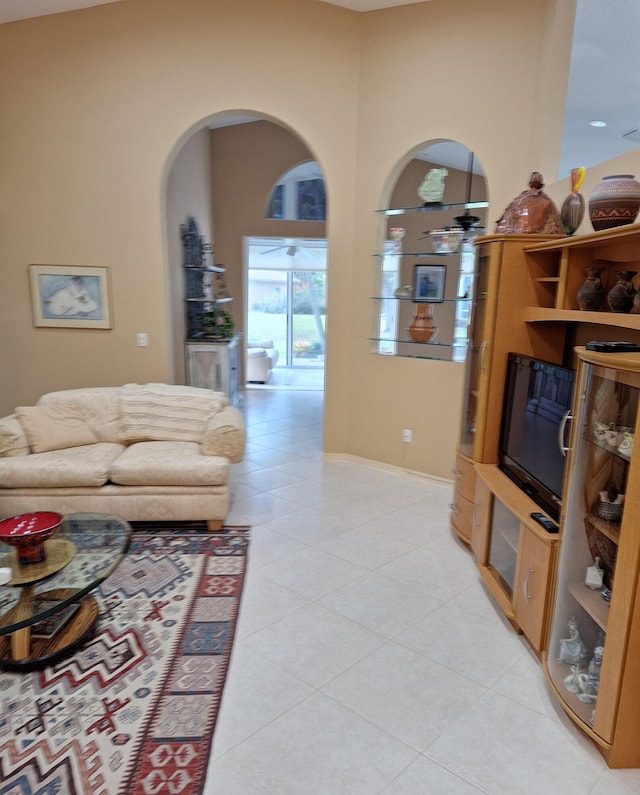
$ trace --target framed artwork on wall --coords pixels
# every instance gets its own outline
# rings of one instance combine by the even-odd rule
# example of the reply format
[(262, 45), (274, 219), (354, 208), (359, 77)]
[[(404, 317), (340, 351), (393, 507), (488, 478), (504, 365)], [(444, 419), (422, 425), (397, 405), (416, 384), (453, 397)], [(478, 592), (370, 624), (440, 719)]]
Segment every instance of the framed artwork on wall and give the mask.
[(443, 302), (444, 298), (446, 267), (443, 265), (423, 265), (417, 264), (414, 269), (414, 279), (413, 302), (429, 302), (436, 303)]
[(108, 268), (46, 265), (29, 265), (31, 293), (34, 326), (40, 327), (92, 328), (107, 329), (112, 327), (109, 297)]

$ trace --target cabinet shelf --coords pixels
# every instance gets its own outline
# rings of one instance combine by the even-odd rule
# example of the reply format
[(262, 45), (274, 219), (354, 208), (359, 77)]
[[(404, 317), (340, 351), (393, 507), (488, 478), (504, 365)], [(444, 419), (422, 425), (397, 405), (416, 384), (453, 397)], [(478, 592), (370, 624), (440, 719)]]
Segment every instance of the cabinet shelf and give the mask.
[(194, 266), (192, 265), (184, 265), (185, 269), (192, 271), (209, 272), (226, 273), (226, 268), (221, 266), (211, 265)]
[(565, 322), (588, 323), (612, 326), (618, 328), (624, 328), (640, 330), (640, 315), (631, 315), (619, 313), (584, 311), (578, 310), (537, 307), (528, 306), (524, 311), (524, 319), (526, 323), (543, 322)]
[(600, 592), (589, 589), (583, 582), (572, 582), (568, 584), (568, 591), (576, 601), (598, 625), (602, 630), (606, 632), (609, 614), (609, 603), (602, 599)]
[(590, 514), (587, 519), (591, 526), (614, 543), (614, 544), (619, 545), (620, 539), (620, 522), (612, 522), (601, 518), (594, 514)]

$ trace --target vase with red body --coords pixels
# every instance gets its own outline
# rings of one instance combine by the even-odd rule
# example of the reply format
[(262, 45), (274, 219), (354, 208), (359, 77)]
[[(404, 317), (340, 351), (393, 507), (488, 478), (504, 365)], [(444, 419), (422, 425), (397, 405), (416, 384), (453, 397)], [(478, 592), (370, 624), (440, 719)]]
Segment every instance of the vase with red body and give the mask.
[(413, 341), (421, 343), (425, 343), (435, 339), (438, 333), (439, 329), (435, 324), (433, 317), (433, 305), (430, 303), (418, 303), (415, 314), (408, 328), (409, 333)]

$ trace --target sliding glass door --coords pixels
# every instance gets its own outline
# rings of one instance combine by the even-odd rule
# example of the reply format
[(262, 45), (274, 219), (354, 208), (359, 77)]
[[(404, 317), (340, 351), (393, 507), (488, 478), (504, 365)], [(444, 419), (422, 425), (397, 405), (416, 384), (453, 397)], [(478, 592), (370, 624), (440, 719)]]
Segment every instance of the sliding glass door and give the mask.
[(326, 240), (287, 238), (247, 238), (246, 243), (247, 285), (247, 338), (249, 342), (272, 341), (279, 354), (278, 367), (301, 368), (324, 368), (325, 356), (326, 302)]

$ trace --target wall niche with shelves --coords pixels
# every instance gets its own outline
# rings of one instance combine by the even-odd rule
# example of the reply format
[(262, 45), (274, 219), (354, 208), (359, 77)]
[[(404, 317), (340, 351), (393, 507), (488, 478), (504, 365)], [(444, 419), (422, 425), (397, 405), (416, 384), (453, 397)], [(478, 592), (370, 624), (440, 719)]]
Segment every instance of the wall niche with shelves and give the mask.
[[(483, 170), (471, 152), (462, 144), (452, 141), (442, 141), (420, 148), (402, 170), (390, 195), (388, 207), (378, 210), (379, 246), (373, 257), (376, 278), (374, 284), (371, 341), (372, 352), (382, 355), (463, 362), (466, 357), (475, 283), (475, 256), (472, 240), (484, 231), (488, 204)], [(441, 202), (420, 203), (419, 189), (430, 169), (447, 169)], [(465, 230), (459, 246), (453, 253), (437, 253), (428, 234), (435, 229)], [(412, 338), (409, 327), (421, 304), (420, 311), (430, 316), (438, 331), (425, 343)], [(416, 302), (421, 277), (435, 275), (438, 290), (433, 300)]]

